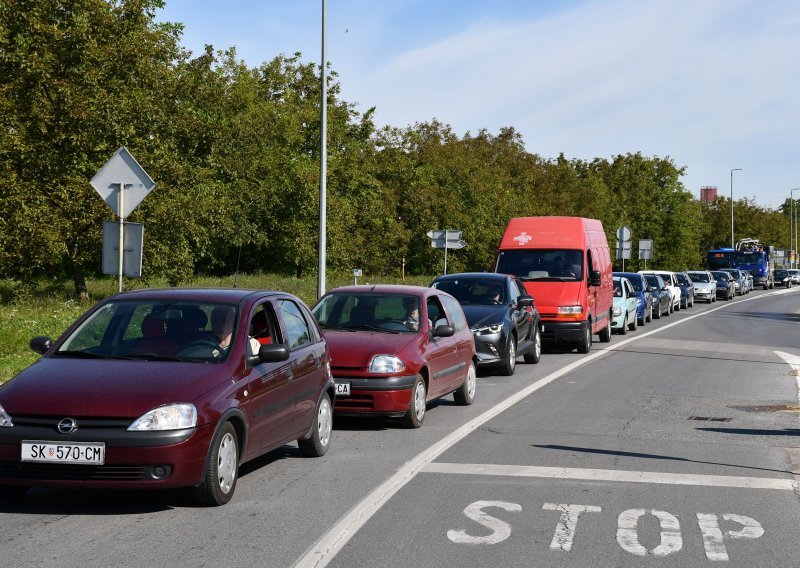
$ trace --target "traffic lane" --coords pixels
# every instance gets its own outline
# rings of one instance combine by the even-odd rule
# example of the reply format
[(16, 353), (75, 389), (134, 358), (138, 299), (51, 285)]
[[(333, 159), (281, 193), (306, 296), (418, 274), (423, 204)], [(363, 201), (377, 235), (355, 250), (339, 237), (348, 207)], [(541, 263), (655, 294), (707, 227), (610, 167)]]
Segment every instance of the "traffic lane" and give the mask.
[(392, 507), (381, 510), (349, 543), (328, 566), (350, 568), (397, 565), (480, 567), (491, 566), (559, 566), (582, 567), (642, 565), (643, 557), (656, 557), (663, 566), (698, 566), (723, 560), (732, 566), (796, 566), (799, 549), (796, 524), (800, 508), (787, 489), (750, 489), (580, 480), (517, 479), (498, 475), (464, 475), (424, 472), (393, 498)]
[(544, 357), (538, 365), (519, 364), (513, 377), (482, 376), (478, 381), (478, 393), (474, 404), (468, 407), (456, 406), (451, 396), (431, 403), (423, 427), (416, 430), (402, 429), (396, 420), (366, 419), (336, 420), (331, 449), (323, 458), (303, 459), (294, 443), (242, 466), (235, 499), (223, 507), (198, 510), (185, 491), (88, 491), (33, 488), (22, 501), (0, 503), (0, 540), (6, 562), (16, 565), (47, 565), (56, 557), (65, 565), (95, 566), (197, 562), (226, 565), (235, 557), (237, 565), (290, 566), (303, 551), (370, 491), (417, 454), (523, 386), (579, 357), (573, 353)]
[(442, 454), (440, 461), (462, 463), (537, 464), (558, 467), (585, 467), (731, 475), (787, 476), (791, 468), (785, 448), (798, 445), (797, 413), (771, 411), (797, 403), (797, 385), (786, 364), (776, 362), (765, 369), (763, 364), (700, 359), (675, 353), (669, 356), (613, 351), (589, 365), (576, 370), (535, 393), (477, 429), (472, 434)]

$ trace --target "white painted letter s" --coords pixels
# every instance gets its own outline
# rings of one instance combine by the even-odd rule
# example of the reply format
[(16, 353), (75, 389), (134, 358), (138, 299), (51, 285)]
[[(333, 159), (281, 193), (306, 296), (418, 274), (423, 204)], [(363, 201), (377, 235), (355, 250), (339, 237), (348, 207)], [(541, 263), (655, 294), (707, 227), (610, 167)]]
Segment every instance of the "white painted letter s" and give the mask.
[(476, 501), (467, 506), (464, 511), (464, 515), (490, 530), (491, 534), (484, 536), (472, 536), (467, 534), (466, 530), (448, 530), (447, 536), (453, 543), (476, 544), (496, 544), (505, 540), (510, 536), (511, 528), (509, 524), (488, 514), (482, 510), (487, 507), (495, 507), (510, 511), (521, 511), (522, 507), (518, 504), (500, 501)]

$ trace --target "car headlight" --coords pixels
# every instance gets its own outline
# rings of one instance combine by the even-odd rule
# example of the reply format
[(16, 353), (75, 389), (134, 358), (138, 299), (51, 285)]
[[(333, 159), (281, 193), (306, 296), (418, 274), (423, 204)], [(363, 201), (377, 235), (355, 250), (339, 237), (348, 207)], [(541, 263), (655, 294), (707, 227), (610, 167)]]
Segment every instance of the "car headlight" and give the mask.
[(156, 408), (144, 414), (130, 425), (127, 430), (130, 431), (156, 431), (177, 430), (191, 428), (195, 427), (197, 423), (197, 412), (196, 407), (192, 404), (184, 403), (182, 404), (171, 404)]
[(558, 306), (558, 315), (578, 315), (582, 314), (582, 306), (579, 305), (575, 306)]
[(382, 355), (375, 355), (372, 359), (369, 366), (369, 372), (374, 373), (398, 373), (405, 370), (405, 364), (401, 359), (394, 355), (380, 354)]
[(10, 416), (0, 404), (0, 427), (12, 427), (14, 426)]
[(503, 326), (502, 322), (497, 324), (470, 329), (474, 334), (481, 335), (487, 335), (501, 333)]
[(616, 306), (612, 308), (612, 315), (614, 316), (618, 316), (622, 314), (622, 310), (621, 307)]

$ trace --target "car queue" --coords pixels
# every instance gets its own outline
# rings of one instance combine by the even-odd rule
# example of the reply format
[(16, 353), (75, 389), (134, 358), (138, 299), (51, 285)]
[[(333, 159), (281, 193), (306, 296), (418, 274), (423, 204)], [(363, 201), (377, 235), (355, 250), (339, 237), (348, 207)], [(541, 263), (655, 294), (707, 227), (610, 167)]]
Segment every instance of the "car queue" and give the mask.
[(42, 358), (0, 388), (0, 495), (21, 497), (30, 486), (145, 489), (189, 487), (200, 505), (225, 505), (234, 495), (240, 465), (295, 440), (303, 456), (323, 456), (331, 445), (334, 416), (368, 416), (398, 419), (406, 428), (421, 428), (432, 400), (451, 395), (456, 405), (471, 406), (477, 393), (477, 370), (512, 376), (520, 357), (529, 365), (540, 362), (544, 346), (588, 354), (594, 337), (609, 343), (613, 331), (623, 335), (677, 310), (692, 308), (696, 298), (710, 302), (748, 292), (746, 276), (728, 271), (666, 271), (612, 272), (608, 245), (600, 221), (573, 217), (527, 217), (509, 221), (492, 272), (448, 274), (434, 279), (428, 287), (397, 285), (346, 286), (329, 291), (311, 309), (295, 296), (277, 291), (204, 289), (144, 290), (113, 295), (87, 311), (58, 338), (35, 337), (30, 345)]

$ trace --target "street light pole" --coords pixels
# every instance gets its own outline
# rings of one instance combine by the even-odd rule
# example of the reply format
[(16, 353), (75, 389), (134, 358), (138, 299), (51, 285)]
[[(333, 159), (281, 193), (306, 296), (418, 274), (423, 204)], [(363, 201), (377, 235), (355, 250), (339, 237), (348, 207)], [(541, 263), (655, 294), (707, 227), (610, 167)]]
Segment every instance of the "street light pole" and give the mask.
[(733, 192), (733, 171), (742, 171), (742, 168), (735, 168), (730, 170), (731, 182), (730, 180), (731, 203), (731, 248), (734, 249), (734, 215)]
[[(795, 269), (797, 266), (797, 221), (794, 203), (793, 192), (796, 191), (800, 191), (800, 188), (790, 189), (790, 200), (791, 204), (790, 215), (790, 240), (789, 244), (791, 249), (795, 251)], [(792, 268), (791, 260), (788, 267)]]
[(326, 0), (322, 0), (322, 27), (321, 66), (321, 99), (320, 103), (321, 111), (320, 162), (319, 231), (318, 258), (318, 298), (322, 297), (326, 290), (326, 196), (327, 120), (327, 85), (326, 64), (327, 60), (326, 45)]

